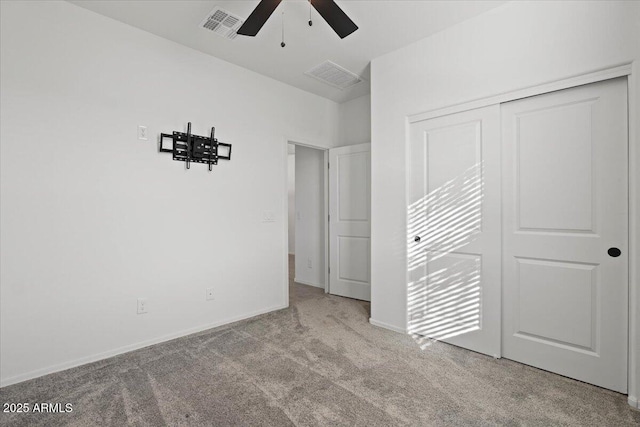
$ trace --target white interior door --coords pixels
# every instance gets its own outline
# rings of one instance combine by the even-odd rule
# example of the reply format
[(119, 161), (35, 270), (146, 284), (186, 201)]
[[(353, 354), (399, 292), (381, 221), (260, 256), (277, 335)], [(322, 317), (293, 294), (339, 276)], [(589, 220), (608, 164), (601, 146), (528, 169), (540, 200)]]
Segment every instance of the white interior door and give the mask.
[(498, 105), (413, 123), (410, 130), (408, 232), (408, 328), (411, 333), (443, 341), (500, 358), (500, 297), (501, 293), (500, 210), (500, 113)]
[(361, 144), (329, 149), (329, 212), (330, 234), (330, 278), (329, 293), (369, 301), (371, 296), (370, 273), (370, 144)]
[[(504, 250), (504, 299), (503, 356), (517, 361), (624, 393), (627, 389), (628, 264), (627, 121), (626, 79), (617, 79), (527, 98), (504, 104), (502, 109)], [(615, 258), (607, 253), (610, 248), (618, 248), (621, 254)], [(615, 249), (610, 249), (612, 255), (619, 255)]]

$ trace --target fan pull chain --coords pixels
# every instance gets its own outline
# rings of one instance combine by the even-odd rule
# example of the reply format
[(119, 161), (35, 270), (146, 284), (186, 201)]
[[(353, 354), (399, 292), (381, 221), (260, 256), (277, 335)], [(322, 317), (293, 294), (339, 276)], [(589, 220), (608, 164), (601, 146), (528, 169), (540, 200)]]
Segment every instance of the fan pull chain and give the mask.
[(311, 0), (308, 0), (309, 4), (309, 18), (308, 25), (311, 26), (313, 25), (312, 20), (312, 5)]
[(282, 12), (282, 37), (281, 46), (283, 49), (286, 45), (284, 39), (284, 12)]

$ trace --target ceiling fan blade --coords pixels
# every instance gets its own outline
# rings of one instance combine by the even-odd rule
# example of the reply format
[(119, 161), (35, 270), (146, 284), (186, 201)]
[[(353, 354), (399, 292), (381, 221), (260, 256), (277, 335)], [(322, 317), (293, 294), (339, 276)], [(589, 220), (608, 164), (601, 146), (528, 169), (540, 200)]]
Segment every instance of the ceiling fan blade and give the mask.
[(259, 31), (274, 11), (282, 0), (261, 0), (260, 2), (240, 28), (238, 29), (237, 34), (249, 36), (255, 36)]
[(358, 29), (358, 27), (342, 10), (333, 0), (311, 0), (312, 5), (338, 35), (342, 39), (344, 38)]

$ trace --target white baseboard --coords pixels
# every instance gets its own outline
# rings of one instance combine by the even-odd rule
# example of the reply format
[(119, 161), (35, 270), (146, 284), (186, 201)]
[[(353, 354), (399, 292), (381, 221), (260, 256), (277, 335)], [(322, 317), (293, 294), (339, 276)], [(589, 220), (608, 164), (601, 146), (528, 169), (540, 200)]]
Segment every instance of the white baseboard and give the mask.
[(305, 285), (316, 287), (324, 289), (326, 287), (322, 284), (316, 284), (314, 283), (301, 280), (298, 279), (294, 277), (294, 282), (296, 282)]
[(640, 409), (640, 399), (639, 399), (634, 396), (629, 395), (628, 398), (628, 403), (631, 407), (636, 409)]
[(76, 367), (140, 349), (146, 347), (189, 335), (209, 329), (221, 326), (282, 309), (287, 308), (288, 304), (285, 304), (225, 319), (209, 324), (199, 326), (176, 332), (155, 338), (128, 345), (104, 352), (39, 369), (0, 380), (0, 388), (15, 384), (42, 376)]
[(406, 328), (402, 328), (383, 322), (378, 321), (370, 317), (369, 321), (372, 325), (386, 329), (404, 334), (408, 333), (407, 332)]

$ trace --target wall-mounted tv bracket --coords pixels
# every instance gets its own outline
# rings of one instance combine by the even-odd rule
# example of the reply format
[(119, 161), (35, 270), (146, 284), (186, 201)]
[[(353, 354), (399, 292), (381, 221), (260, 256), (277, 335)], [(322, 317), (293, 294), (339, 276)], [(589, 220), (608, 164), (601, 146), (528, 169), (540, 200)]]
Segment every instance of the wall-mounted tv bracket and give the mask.
[[(180, 161), (184, 161), (188, 170), (191, 162), (204, 163), (209, 165), (209, 171), (212, 171), (212, 166), (217, 164), (219, 160), (231, 160), (231, 144), (220, 142), (215, 138), (215, 127), (212, 127), (210, 137), (205, 137), (191, 134), (191, 122), (188, 122), (186, 133), (175, 131), (171, 134), (167, 134), (161, 133), (159, 148), (159, 152), (169, 152), (173, 154), (173, 160)], [(172, 148), (165, 148), (163, 144), (166, 138), (172, 139)]]

